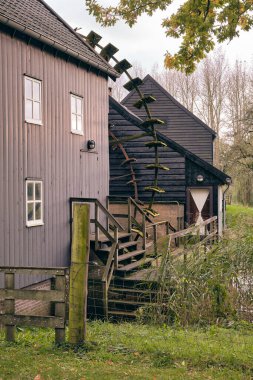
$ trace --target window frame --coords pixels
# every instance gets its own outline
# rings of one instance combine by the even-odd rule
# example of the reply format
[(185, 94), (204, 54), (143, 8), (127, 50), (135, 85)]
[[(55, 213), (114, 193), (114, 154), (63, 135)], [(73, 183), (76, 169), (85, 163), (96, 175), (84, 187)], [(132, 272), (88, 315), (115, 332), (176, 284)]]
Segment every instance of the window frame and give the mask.
[[(24, 77), (24, 106), (25, 122), (31, 124), (41, 125), (43, 124), (42, 119), (42, 80), (40, 80), (25, 74)], [(34, 102), (39, 103), (40, 107), (39, 109), (40, 111), (40, 119), (28, 118), (26, 114), (26, 104), (27, 100), (32, 101), (32, 115), (33, 113), (33, 104), (36, 103)], [(40, 93), (40, 97), (39, 101), (34, 99), (33, 95), (33, 93), (31, 98), (27, 96), (26, 91), (26, 80), (30, 80), (32, 83), (32, 89), (33, 87), (33, 83), (35, 83), (39, 84)]]
[[(27, 178), (25, 181), (25, 188), (26, 196), (25, 203), (26, 201), (25, 208), (26, 226), (29, 227), (40, 226), (44, 225), (43, 218), (44, 215), (43, 210), (44, 201), (43, 196), (43, 181), (40, 179)], [(35, 211), (36, 203), (40, 203), (41, 205), (41, 218), (36, 220), (35, 217)], [(37, 200), (35, 198), (35, 185), (39, 183), (41, 186), (41, 198)], [(28, 200), (28, 185), (32, 183), (33, 185), (33, 198), (32, 200)], [(33, 204), (33, 220), (28, 220), (28, 206), (29, 204)]]
[[(83, 136), (84, 134), (84, 124), (83, 113), (84, 105), (83, 98), (81, 95), (77, 95), (77, 94), (71, 92), (70, 95), (70, 117), (71, 129), (71, 133)], [(81, 114), (80, 114), (73, 112), (72, 111), (72, 98), (74, 98), (76, 100), (80, 100), (81, 102)], [(75, 129), (73, 128), (72, 119), (72, 114), (74, 114), (77, 118), (77, 116), (81, 116), (81, 130)]]

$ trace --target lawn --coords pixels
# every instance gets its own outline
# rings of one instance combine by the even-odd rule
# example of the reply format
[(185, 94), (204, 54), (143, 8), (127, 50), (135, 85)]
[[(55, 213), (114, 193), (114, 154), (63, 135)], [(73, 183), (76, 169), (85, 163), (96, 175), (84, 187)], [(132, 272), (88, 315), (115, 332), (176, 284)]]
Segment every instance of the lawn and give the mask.
[(17, 332), (17, 340), (15, 344), (6, 343), (2, 332), (0, 336), (0, 379), (7, 379), (35, 379), (111, 379), (178, 379), (253, 379), (253, 327), (249, 325), (230, 326), (230, 328), (224, 328), (213, 326), (206, 329), (180, 329), (163, 326), (159, 327), (140, 325), (132, 323), (113, 324), (98, 322), (89, 322), (88, 329), (87, 346), (74, 351), (67, 347), (58, 348), (54, 346), (54, 334), (53, 330), (33, 329)]
[[(91, 380), (138, 379), (149, 380), (168, 379), (172, 380), (189, 379), (223, 379), (230, 380), (237, 379), (248, 380), (253, 379), (253, 325), (248, 323), (230, 321), (222, 327), (216, 325), (203, 328), (186, 328), (162, 326), (155, 326), (133, 323), (114, 324), (106, 322), (89, 322), (87, 327), (88, 335), (85, 347), (74, 350), (67, 346), (59, 347), (54, 346), (54, 331), (47, 329), (18, 329), (15, 343), (7, 343), (4, 339), (4, 331), (0, 329), (0, 380), (11, 379), (34, 379), (38, 380), (55, 379)], [(252, 246), (253, 209), (239, 206), (228, 206), (227, 220), (234, 239), (237, 232), (241, 243)], [(240, 235), (247, 229), (246, 237)]]

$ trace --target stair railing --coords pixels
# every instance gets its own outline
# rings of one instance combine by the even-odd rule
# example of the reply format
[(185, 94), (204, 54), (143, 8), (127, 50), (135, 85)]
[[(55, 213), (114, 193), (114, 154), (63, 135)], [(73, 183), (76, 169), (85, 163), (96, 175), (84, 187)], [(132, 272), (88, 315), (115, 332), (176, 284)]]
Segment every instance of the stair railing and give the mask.
[[(128, 233), (135, 232), (141, 237), (142, 241), (142, 249), (146, 251), (146, 221), (150, 222), (151, 223), (153, 222), (151, 218), (149, 218), (149, 217), (137, 203), (133, 198), (129, 197), (128, 200)], [(137, 218), (138, 213), (140, 214), (141, 220), (142, 221), (138, 221)], [(132, 227), (136, 225), (136, 229)]]
[(154, 251), (154, 255), (157, 256), (158, 254), (157, 244), (158, 238), (158, 227), (165, 225), (165, 232), (166, 236), (170, 234), (170, 232), (176, 232), (176, 229), (171, 225), (169, 221), (165, 220), (166, 221), (152, 222), (152, 224), (146, 226), (146, 230), (151, 229), (153, 230), (153, 237)]
[[(172, 226), (168, 220), (161, 221), (155, 222), (151, 218), (141, 207), (134, 198), (123, 196), (108, 196), (107, 199), (107, 204), (109, 209), (109, 203), (110, 201), (122, 203), (127, 203), (127, 213), (114, 214), (114, 216), (120, 218), (127, 219), (128, 231), (130, 233), (136, 232), (136, 240), (140, 237), (142, 240), (142, 249), (146, 251), (147, 245), (147, 230), (152, 229), (153, 231), (152, 237), (154, 248), (154, 255), (157, 255), (157, 248), (158, 228), (163, 225), (165, 226), (165, 232), (167, 236), (171, 232), (176, 232), (176, 229)], [(177, 203), (176, 201), (172, 203)]]
[[(158, 227), (164, 225), (165, 227), (165, 232), (167, 236), (171, 232), (169, 231), (176, 232), (176, 229), (172, 226), (168, 220), (161, 221), (155, 222), (149, 217), (137, 203), (131, 196), (128, 200), (128, 232), (133, 231), (133, 224), (137, 226), (140, 232), (139, 235), (142, 239), (142, 244), (143, 250), (146, 250), (147, 234), (148, 229), (153, 229), (153, 236), (154, 254), (156, 257), (158, 253), (157, 249)], [(139, 212), (141, 216), (141, 223), (136, 219)]]
[[(211, 245), (215, 244), (218, 240), (218, 225), (217, 223), (218, 219), (216, 215), (196, 225), (193, 225), (183, 230), (175, 232), (169, 235), (170, 237), (168, 247), (168, 251), (173, 253), (174, 257), (184, 255), (184, 257), (187, 253), (188, 248), (187, 247), (187, 237), (196, 235), (196, 242), (190, 245), (190, 250), (193, 251), (200, 246), (204, 246), (205, 250), (206, 250), (208, 244)], [(172, 246), (173, 241), (174, 242), (174, 246), (178, 248), (173, 252)]]
[[(102, 232), (107, 238), (111, 243), (110, 251), (107, 260), (103, 274), (102, 279), (103, 296), (104, 310), (105, 317), (109, 316), (108, 315), (108, 291), (114, 270), (118, 268), (118, 244), (119, 246), (118, 237), (119, 231), (123, 231), (124, 229), (118, 221), (114, 217), (102, 204), (98, 199), (94, 198), (70, 198), (71, 216), (72, 221), (72, 207), (73, 203), (93, 203), (95, 206), (94, 218), (90, 218), (90, 223), (95, 224), (95, 250), (99, 249), (99, 243), (100, 233)], [(106, 218), (106, 228), (100, 221), (100, 211)]]

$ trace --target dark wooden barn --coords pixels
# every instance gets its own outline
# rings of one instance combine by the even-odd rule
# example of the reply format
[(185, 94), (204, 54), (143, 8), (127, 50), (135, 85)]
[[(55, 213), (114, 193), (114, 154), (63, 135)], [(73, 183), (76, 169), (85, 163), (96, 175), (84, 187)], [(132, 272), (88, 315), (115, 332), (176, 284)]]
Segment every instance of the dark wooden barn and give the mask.
[[(108, 75), (114, 80), (119, 74), (42, 0), (0, 0), (0, 184), (0, 266), (66, 266), (70, 261), (70, 216), (69, 201), (70, 197), (86, 197), (97, 198), (105, 204), (109, 189), (108, 110)], [(95, 150), (89, 150), (86, 143), (90, 140), (94, 140), (96, 144)]]
[[(143, 80), (143, 84), (138, 88), (145, 94), (151, 95), (156, 98), (156, 102), (152, 103), (150, 106), (152, 117), (161, 119), (166, 123), (158, 129), (165, 135), (202, 159), (212, 164), (213, 162), (213, 141), (216, 137), (216, 133), (192, 113), (181, 104), (172, 96), (156, 81), (148, 74)], [(122, 104), (126, 106), (131, 111), (141, 118), (145, 118), (146, 116), (144, 108), (139, 110), (132, 106), (139, 98), (135, 90), (133, 90), (122, 100)]]
[[(170, 167), (169, 172), (161, 172), (159, 176), (159, 183), (167, 192), (156, 195), (156, 208), (159, 212), (162, 219), (169, 219), (176, 228), (178, 227), (178, 219), (183, 218), (185, 224), (191, 224), (197, 221), (199, 213), (195, 202), (205, 202), (201, 206), (201, 213), (204, 220), (215, 215), (219, 215), (219, 229), (221, 233), (223, 226), (222, 210), (223, 208), (223, 193), (222, 186), (230, 182), (230, 178), (225, 174), (189, 150), (160, 131), (158, 134), (160, 140), (165, 142), (168, 146), (159, 149), (160, 164)], [(113, 212), (118, 213), (122, 206), (119, 197), (136, 196), (136, 188), (138, 199), (146, 203), (150, 194), (143, 189), (151, 184), (152, 176), (152, 171), (145, 168), (147, 164), (154, 162), (154, 153), (144, 144), (152, 138), (146, 136), (139, 139), (124, 142), (123, 145), (128, 156), (137, 160), (132, 166), (137, 183), (133, 182), (131, 172), (128, 165), (124, 165), (125, 156), (120, 148), (110, 148), (110, 193)], [(128, 136), (140, 133), (140, 124), (144, 121), (126, 107), (110, 97), (109, 120), (111, 134), (120, 140)]]

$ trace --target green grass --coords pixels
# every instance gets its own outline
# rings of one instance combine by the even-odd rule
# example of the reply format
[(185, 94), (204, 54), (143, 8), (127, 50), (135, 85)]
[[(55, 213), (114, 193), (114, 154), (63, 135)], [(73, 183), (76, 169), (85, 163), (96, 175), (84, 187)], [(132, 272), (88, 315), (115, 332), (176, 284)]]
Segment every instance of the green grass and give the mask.
[(192, 329), (188, 330), (149, 326), (126, 323), (116, 324), (97, 322), (88, 322), (88, 337), (86, 347), (74, 351), (66, 346), (61, 348), (54, 347), (54, 334), (53, 330), (29, 329), (17, 333), (16, 343), (6, 343), (2, 332), (0, 336), (0, 379), (33, 379), (39, 374), (41, 379), (113, 379), (178, 379), (252, 379), (253, 373), (253, 328), (249, 325), (235, 327), (228, 329), (215, 327), (199, 330)]
[(227, 208), (227, 223), (229, 228), (235, 228), (240, 227), (242, 222), (243, 222), (243, 226), (248, 225), (248, 227), (252, 227), (253, 223), (253, 208), (240, 205), (228, 205)]

